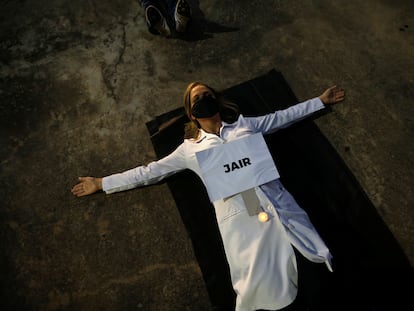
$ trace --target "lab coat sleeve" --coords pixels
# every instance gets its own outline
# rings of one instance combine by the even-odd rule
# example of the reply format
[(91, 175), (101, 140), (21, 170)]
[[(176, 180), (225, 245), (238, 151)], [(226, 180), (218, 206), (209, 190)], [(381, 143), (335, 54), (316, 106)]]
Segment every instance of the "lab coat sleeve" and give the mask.
[(182, 144), (173, 152), (167, 156), (157, 161), (153, 161), (147, 165), (140, 166), (123, 172), (107, 176), (102, 179), (102, 189), (108, 194), (116, 192), (123, 191), (142, 186), (153, 184), (179, 171), (186, 169), (186, 163), (183, 144)]
[(303, 119), (317, 111), (325, 107), (322, 101), (317, 97), (312, 99), (311, 99), (295, 105), (283, 110), (279, 110), (269, 114), (263, 116), (252, 118), (245, 118), (245, 121), (249, 123), (249, 126), (253, 127), (256, 131), (261, 132), (264, 134), (268, 134), (273, 132), (279, 129), (287, 127), (294, 123), (299, 121)]

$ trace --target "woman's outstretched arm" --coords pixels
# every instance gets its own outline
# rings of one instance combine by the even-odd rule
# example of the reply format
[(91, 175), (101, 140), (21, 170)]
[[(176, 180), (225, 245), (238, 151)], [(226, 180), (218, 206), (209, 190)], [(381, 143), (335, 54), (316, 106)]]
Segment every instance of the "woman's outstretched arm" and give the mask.
[(251, 117), (243, 118), (249, 128), (253, 128), (265, 134), (269, 134), (279, 129), (287, 127), (307, 117), (329, 105), (339, 103), (345, 99), (345, 91), (335, 85), (328, 88), (319, 96), (297, 104), (285, 109), (276, 111), (260, 117)]
[(115, 192), (123, 191), (142, 186), (156, 183), (169, 176), (187, 168), (186, 159), (183, 144), (181, 144), (169, 155), (157, 161), (153, 161), (147, 165), (143, 165), (127, 170), (123, 172), (110, 175), (101, 178), (93, 177), (78, 177), (79, 181), (71, 190), (73, 194), (79, 197), (89, 195), (101, 190), (108, 194)]

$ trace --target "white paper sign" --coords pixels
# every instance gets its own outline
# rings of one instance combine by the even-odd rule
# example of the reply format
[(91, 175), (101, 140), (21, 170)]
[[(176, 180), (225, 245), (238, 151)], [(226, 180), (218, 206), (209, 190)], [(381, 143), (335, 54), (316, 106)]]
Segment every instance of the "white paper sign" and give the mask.
[(258, 133), (195, 153), (207, 191), (211, 202), (228, 197), (276, 179), (280, 177), (268, 148), (262, 134)]

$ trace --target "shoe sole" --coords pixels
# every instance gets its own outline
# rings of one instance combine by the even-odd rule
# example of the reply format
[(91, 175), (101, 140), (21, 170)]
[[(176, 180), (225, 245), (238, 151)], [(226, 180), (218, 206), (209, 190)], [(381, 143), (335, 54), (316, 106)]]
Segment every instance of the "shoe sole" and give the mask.
[(146, 16), (148, 21), (152, 28), (159, 32), (162, 36), (163, 35), (167, 37), (171, 35), (171, 32), (167, 24), (165, 19), (162, 15), (160, 11), (154, 6), (151, 5), (147, 7), (146, 12)]
[(190, 22), (191, 16), (191, 9), (189, 5), (186, 1), (179, 0), (177, 3), (174, 16), (175, 18), (176, 24), (176, 28), (177, 32), (183, 32), (186, 30), (189, 20)]

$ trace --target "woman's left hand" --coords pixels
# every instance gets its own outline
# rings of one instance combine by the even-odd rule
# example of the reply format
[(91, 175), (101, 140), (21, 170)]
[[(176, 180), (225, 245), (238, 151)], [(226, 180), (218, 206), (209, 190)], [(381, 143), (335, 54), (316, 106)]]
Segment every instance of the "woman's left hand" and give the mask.
[(335, 85), (334, 85), (323, 92), (319, 97), (324, 104), (326, 105), (335, 104), (344, 100), (345, 98), (345, 91), (341, 88), (340, 88)]

